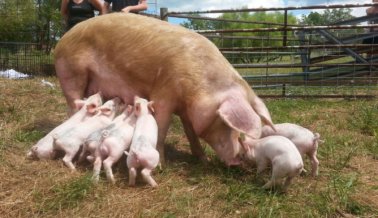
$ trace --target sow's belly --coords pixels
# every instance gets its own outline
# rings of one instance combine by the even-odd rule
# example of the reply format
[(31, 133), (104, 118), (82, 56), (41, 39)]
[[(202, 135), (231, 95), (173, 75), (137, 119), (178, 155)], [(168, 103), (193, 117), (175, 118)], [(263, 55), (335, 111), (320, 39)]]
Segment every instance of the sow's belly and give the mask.
[(104, 100), (107, 100), (112, 98), (117, 97), (121, 98), (125, 104), (133, 104), (134, 96), (148, 97), (149, 95), (148, 89), (143, 86), (137, 86), (138, 82), (136, 82), (130, 79), (121, 79), (118, 77), (112, 77), (108, 76), (107, 78), (99, 77), (90, 79), (86, 90), (86, 96), (89, 96), (95, 93), (100, 92)]

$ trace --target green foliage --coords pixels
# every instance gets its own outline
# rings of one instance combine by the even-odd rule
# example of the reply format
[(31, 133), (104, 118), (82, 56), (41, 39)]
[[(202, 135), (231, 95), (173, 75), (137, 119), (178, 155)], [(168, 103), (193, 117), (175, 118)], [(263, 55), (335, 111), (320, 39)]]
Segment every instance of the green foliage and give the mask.
[(5, 42), (28, 42), (39, 43), (39, 49), (44, 49), (45, 52), (49, 52), (55, 44), (57, 39), (61, 36), (63, 27), (61, 23), (61, 18), (59, 9), (61, 0), (40, 0), (36, 1), (32, 0), (4, 0), (0, 2), (0, 41)]
[(362, 133), (372, 136), (378, 134), (378, 104), (372, 105), (360, 104), (359, 107), (356, 107), (354, 112), (353, 117), (350, 118), (350, 124), (351, 128), (355, 129), (359, 129)]
[(37, 42), (44, 45), (44, 49), (47, 53), (54, 47), (58, 39), (63, 35), (64, 31), (64, 26), (62, 22), (62, 18), (60, 12), (60, 8), (61, 0), (38, 0), (36, 5), (38, 17), (36, 24), (36, 30), (38, 34), (36, 36)]
[[(222, 20), (231, 20), (226, 22), (222, 21), (199, 19), (190, 19), (182, 24), (185, 27), (196, 30), (234, 30), (247, 29), (266, 28), (277, 27), (277, 24), (284, 25), (284, 14), (280, 12), (269, 13), (265, 12), (258, 12), (254, 13), (244, 12), (236, 12), (234, 13), (225, 13), (217, 17)], [(268, 32), (246, 32), (232, 33), (232, 36), (240, 38), (229, 39), (219, 38), (212, 39), (213, 43), (219, 47), (223, 48), (242, 47), (251, 47), (274, 46), (282, 46), (282, 40), (274, 40), (282, 37), (280, 31), (270, 31)], [(242, 54), (233, 54), (233, 57), (225, 57), (233, 63), (250, 63), (264, 61), (260, 55), (250, 55), (246, 56)], [(288, 14), (288, 25), (297, 23), (296, 17), (292, 14)], [(232, 21), (247, 21), (245, 22), (230, 22)], [(270, 58), (277, 58), (277, 56), (273, 57), (267, 57)], [(226, 36), (230, 34), (222, 34)], [(257, 37), (259, 40), (253, 39)], [(249, 36), (249, 39), (244, 38)], [(195, 15), (199, 17), (201, 15)], [(290, 31), (288, 34), (292, 34)]]
[(36, 14), (36, 10), (34, 6), (34, 0), (4, 0), (1, 2), (0, 13), (0, 41), (29, 41), (29, 42), (33, 40), (33, 29), (37, 20)]
[(323, 13), (315, 12), (311, 12), (307, 15), (302, 15), (302, 17), (300, 21), (301, 24), (308, 25), (327, 25), (338, 22), (339, 21), (346, 20), (354, 18), (354, 17), (355, 16), (351, 15), (352, 9), (348, 8), (340, 8), (338, 9), (326, 9)]

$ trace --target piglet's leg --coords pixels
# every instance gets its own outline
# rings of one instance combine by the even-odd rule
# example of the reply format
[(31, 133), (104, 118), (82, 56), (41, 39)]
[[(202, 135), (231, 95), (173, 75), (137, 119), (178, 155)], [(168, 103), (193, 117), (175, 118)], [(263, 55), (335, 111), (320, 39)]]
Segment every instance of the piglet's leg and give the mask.
[(82, 163), (84, 161), (86, 152), (87, 150), (87, 145), (88, 144), (84, 143), (82, 149), (82, 150), (79, 156), (78, 163)]
[(118, 160), (114, 160), (114, 158), (110, 156), (108, 158), (103, 161), (104, 167), (106, 173), (107, 179), (111, 181), (114, 185), (115, 181), (114, 176), (112, 172), (112, 165)]
[(68, 152), (67, 152), (64, 157), (63, 160), (64, 164), (73, 171), (76, 171), (76, 169), (73, 163), (72, 162), (73, 157), (74, 159), (75, 154)]
[(268, 162), (264, 159), (260, 160), (257, 160), (257, 166), (258, 164), (257, 169), (257, 174), (261, 174), (267, 167), (268, 166)]
[(263, 187), (264, 189), (268, 189), (275, 188), (278, 183), (279, 183), (279, 179), (278, 179), (273, 176), (272, 177)]
[(288, 187), (292, 182), (293, 177), (289, 176), (288, 176), (285, 181), (283, 187), (282, 191), (285, 192), (286, 192)]
[(317, 155), (317, 151), (314, 152), (309, 156), (311, 161), (312, 167), (312, 176), (314, 177), (318, 176), (318, 168), (319, 162), (316, 156)]
[(99, 180), (99, 176), (101, 168), (102, 163), (101, 163), (102, 161), (100, 156), (98, 156), (95, 158), (93, 171), (94, 171), (92, 179), (94, 180), (92, 181), (98, 182)]
[(135, 186), (135, 184), (137, 173), (136, 169), (134, 167), (130, 167), (129, 170), (129, 186)]
[(146, 168), (142, 170), (141, 173), (142, 176), (145, 181), (146, 182), (152, 186), (153, 187), (157, 187), (158, 185), (154, 179), (153, 179), (151, 175), (151, 171), (150, 169), (146, 169)]

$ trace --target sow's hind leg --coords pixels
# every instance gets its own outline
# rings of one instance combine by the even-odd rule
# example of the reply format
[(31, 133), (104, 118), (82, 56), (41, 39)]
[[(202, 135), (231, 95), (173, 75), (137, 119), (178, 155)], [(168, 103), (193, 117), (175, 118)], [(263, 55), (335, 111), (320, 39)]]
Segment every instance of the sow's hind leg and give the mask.
[(74, 104), (74, 100), (83, 98), (88, 84), (88, 71), (85, 66), (79, 66), (77, 61), (73, 64), (72, 64), (64, 58), (57, 59), (55, 62), (56, 73), (68, 105), (70, 109), (70, 114), (73, 114), (77, 109)]

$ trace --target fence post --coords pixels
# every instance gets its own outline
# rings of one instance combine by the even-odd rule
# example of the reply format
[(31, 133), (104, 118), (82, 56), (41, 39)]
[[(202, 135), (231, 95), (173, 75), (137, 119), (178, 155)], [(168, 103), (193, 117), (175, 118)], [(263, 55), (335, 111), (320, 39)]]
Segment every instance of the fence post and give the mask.
[(284, 84), (286, 83), (282, 84), (282, 97), (285, 97), (286, 95), (286, 84)]
[(283, 39), (283, 46), (287, 46), (287, 24), (288, 20), (287, 15), (288, 11), (286, 10), (284, 10), (284, 24)]
[(160, 19), (164, 21), (168, 21), (168, 15), (167, 17), (168, 12), (168, 8), (160, 8)]

